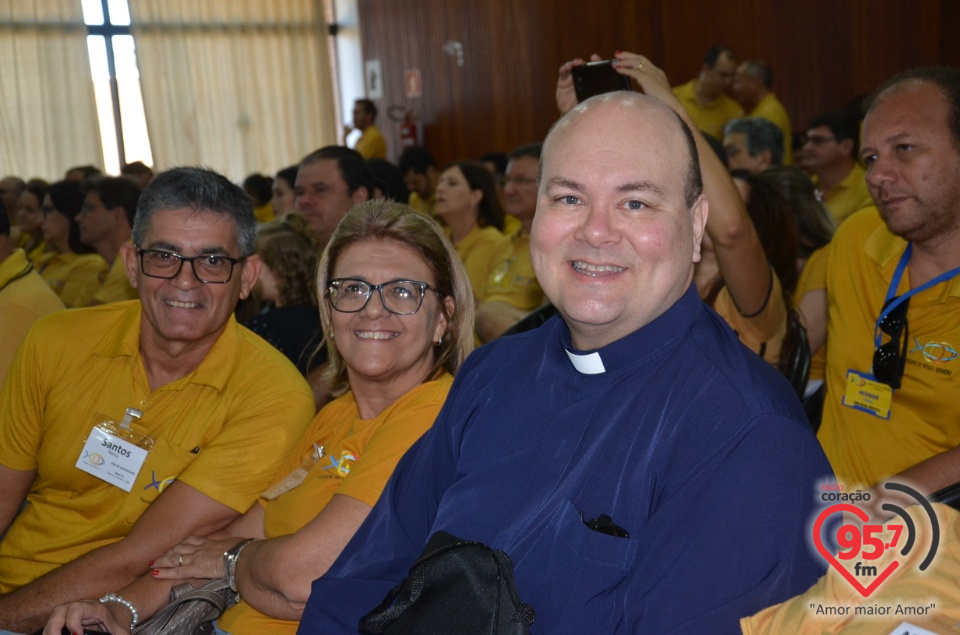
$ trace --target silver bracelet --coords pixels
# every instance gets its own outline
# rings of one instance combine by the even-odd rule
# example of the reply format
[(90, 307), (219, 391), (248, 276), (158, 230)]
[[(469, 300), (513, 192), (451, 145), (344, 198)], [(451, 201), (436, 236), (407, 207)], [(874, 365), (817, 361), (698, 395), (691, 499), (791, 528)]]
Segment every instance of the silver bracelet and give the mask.
[(132, 632), (139, 623), (139, 615), (135, 606), (129, 601), (120, 596), (113, 593), (110, 593), (98, 599), (100, 603), (106, 603), (111, 602), (118, 603), (126, 607), (131, 613), (132, 617), (129, 629)]
[(241, 552), (250, 544), (256, 540), (252, 538), (241, 541), (228, 551), (224, 553), (224, 561), (226, 572), (226, 579), (231, 590), (239, 594), (235, 579), (237, 563)]

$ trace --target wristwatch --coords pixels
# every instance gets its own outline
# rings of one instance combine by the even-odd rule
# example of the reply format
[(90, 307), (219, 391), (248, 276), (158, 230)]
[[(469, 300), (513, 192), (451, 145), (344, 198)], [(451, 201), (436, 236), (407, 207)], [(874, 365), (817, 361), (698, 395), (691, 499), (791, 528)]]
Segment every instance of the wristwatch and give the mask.
[(238, 593), (235, 578), (237, 563), (242, 550), (256, 539), (251, 538), (243, 540), (224, 553), (224, 563), (226, 574), (226, 579), (232, 591)]

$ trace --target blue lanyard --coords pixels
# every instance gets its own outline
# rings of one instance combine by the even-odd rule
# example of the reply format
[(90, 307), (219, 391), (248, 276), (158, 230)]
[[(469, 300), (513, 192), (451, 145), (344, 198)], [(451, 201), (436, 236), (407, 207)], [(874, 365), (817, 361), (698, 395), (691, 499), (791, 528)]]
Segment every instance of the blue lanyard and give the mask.
[(960, 266), (943, 273), (924, 284), (908, 291), (897, 297), (896, 293), (912, 252), (912, 244), (908, 244), (899, 261), (887, 292), (883, 308), (876, 322), (875, 329), (875, 346), (879, 349), (881, 342), (880, 325), (886, 316), (892, 312), (902, 303), (914, 295), (940, 283), (951, 279), (960, 273)]

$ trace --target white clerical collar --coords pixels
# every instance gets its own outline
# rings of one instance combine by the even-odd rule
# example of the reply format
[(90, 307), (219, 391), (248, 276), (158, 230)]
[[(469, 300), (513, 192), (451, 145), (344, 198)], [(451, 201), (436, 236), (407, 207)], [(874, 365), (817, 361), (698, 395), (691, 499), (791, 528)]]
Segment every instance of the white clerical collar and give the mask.
[(600, 374), (605, 372), (605, 368), (601, 358), (598, 352), (586, 354), (580, 354), (574, 353), (568, 350), (564, 350), (576, 370), (583, 374), (591, 375)]

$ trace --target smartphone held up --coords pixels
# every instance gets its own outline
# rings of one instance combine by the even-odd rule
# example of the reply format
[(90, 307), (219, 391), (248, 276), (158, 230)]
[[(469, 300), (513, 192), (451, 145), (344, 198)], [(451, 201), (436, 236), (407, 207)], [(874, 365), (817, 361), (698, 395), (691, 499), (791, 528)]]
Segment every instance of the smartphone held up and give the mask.
[(632, 90), (631, 81), (629, 77), (619, 74), (612, 66), (613, 60), (603, 60), (590, 62), (578, 66), (574, 66), (571, 70), (577, 101), (581, 102), (593, 96), (610, 92), (625, 90)]

